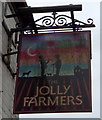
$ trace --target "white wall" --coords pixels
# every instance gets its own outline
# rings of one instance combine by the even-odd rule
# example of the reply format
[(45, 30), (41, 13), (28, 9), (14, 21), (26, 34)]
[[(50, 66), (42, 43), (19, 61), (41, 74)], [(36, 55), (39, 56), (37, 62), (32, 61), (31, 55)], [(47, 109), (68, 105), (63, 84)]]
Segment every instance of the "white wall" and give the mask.
[[(12, 78), (14, 77), (12, 77), (10, 72), (4, 62), (3, 63), (1, 57), (1, 53), (4, 54), (7, 53), (7, 47), (9, 43), (8, 40), (8, 36), (6, 32), (4, 27), (2, 25), (2, 34), (0, 31), (0, 41), (1, 42), (2, 39), (2, 44), (0, 43), (0, 63), (1, 61), (2, 63), (2, 74), (0, 71), (0, 76), (2, 76), (2, 82), (0, 79), (0, 91), (2, 88), (2, 91), (4, 92), (0, 93), (0, 98), (2, 95), (2, 103), (0, 100), (0, 108), (3, 108), (1, 109), (0, 110), (0, 116), (2, 116), (2, 118), (17, 118), (18, 116), (19, 115), (14, 115), (13, 112), (13, 107), (14, 91), (15, 79)], [(1, 16), (0, 18), (4, 19), (9, 29), (15, 26), (16, 23), (14, 19), (13, 18), (11, 19), (7, 19), (4, 17), (2, 18)], [(10, 59), (10, 65), (14, 73), (16, 72), (16, 55), (13, 55)], [(11, 14), (11, 12), (9, 8), (9, 5), (7, 8), (7, 13), (10, 14)], [(11, 46), (13, 50), (12, 49), (12, 53), (14, 51), (16, 51), (16, 50), (13, 45)], [(5, 4), (7, 3), (3, 3), (2, 6), (3, 4), (2, 8), (5, 8)], [(0, 9), (1, 9), (1, 3), (0, 5)], [(3, 9), (2, 14), (4, 14), (3, 11), (4, 11)], [(1, 48), (2, 48), (2, 52), (1, 52)]]
[(2, 49), (2, 23), (1, 25), (2, 17), (2, 11), (1, 13), (2, 9), (2, 5), (0, 1), (0, 120), (2, 117), (2, 64), (1, 59), (2, 61), (1, 57)]

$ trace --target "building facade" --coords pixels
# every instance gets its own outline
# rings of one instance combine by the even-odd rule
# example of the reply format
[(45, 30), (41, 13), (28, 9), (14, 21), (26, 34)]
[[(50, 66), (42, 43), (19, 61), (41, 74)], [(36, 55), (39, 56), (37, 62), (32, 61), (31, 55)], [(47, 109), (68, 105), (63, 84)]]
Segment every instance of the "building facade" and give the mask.
[(20, 2), (0, 2), (0, 119), (5, 118), (18, 118), (19, 116), (20, 115), (13, 114), (13, 102), (14, 98), (15, 84), (16, 78), (17, 60), (17, 54), (18, 48), (19, 34), (20, 36), (21, 32), (11, 32), (11, 28), (16, 28), (16, 27), (18, 23), (22, 24), (24, 20), (24, 18), (22, 16), (18, 17), (19, 16), (9, 18), (5, 17), (7, 16), (5, 15), (16, 14), (19, 7), (26, 7), (27, 5), (25, 1), (25, 0), (24, 1), (19, 3)]

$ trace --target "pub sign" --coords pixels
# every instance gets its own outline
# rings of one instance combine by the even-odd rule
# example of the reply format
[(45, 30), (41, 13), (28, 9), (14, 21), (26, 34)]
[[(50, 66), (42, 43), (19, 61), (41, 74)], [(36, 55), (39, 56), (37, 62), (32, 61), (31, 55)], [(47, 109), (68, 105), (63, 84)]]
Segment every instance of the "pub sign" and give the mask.
[(14, 102), (14, 113), (22, 114), (23, 113), (49, 113), (47, 112), (53, 113), (58, 112), (56, 113), (63, 112), (92, 112), (91, 91), (91, 42), (90, 38), (91, 32), (89, 31), (81, 31), (79, 32), (70, 32), (54, 33), (38, 34), (28, 35), (28, 34), (20, 36), (19, 51), (18, 62), (17, 75), (15, 91)]

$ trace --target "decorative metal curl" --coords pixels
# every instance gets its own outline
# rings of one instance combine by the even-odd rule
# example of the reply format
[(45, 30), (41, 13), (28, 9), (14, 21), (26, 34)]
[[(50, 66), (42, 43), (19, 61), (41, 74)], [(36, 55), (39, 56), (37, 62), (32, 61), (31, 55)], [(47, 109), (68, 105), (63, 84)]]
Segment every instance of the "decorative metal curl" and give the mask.
[(48, 27), (49, 27), (53, 26), (54, 22), (54, 21), (53, 17), (49, 16), (50, 17), (44, 18), (43, 22), (42, 20), (42, 25)]
[(93, 19), (90, 18), (87, 20), (88, 24), (92, 25), (93, 23)]
[(67, 18), (64, 17), (66, 16), (59, 16), (57, 17), (56, 17), (55, 21), (55, 25), (58, 26), (63, 26), (68, 24), (68, 22)]

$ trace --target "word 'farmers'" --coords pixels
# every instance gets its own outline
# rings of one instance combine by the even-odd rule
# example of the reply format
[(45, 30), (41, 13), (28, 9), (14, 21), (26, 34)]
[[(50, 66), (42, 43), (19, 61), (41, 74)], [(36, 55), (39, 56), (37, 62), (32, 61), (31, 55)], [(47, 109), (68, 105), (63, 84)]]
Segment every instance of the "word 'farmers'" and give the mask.
[(44, 86), (38, 87), (37, 85), (36, 90), (36, 92), (34, 96), (32, 97), (24, 97), (24, 107), (29, 107), (33, 105), (34, 106), (50, 106), (57, 105), (55, 106), (62, 105), (60, 106), (69, 105), (81, 105), (83, 103), (82, 100), (82, 96), (78, 95), (80, 96), (68, 96), (68, 92), (69, 92), (71, 87), (70, 85), (66, 86), (65, 85), (61, 86), (57, 85), (59, 86), (56, 86), (56, 90), (53, 86)]

